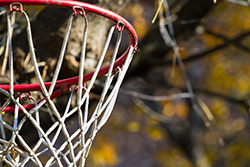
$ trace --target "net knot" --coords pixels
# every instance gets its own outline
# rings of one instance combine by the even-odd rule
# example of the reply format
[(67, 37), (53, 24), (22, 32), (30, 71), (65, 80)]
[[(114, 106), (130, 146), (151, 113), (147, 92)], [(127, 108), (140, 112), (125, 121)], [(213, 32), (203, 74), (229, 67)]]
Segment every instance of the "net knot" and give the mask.
[(133, 49), (133, 54), (135, 54), (137, 52), (138, 48), (138, 43), (136, 42), (135, 44), (131, 44), (130, 47), (133, 47), (134, 51)]
[(118, 32), (124, 31), (123, 30), (125, 26), (123, 22), (122, 21), (118, 21), (116, 25), (116, 28)]
[[(87, 83), (83, 83), (82, 85), (83, 91), (86, 90), (87, 85), (85, 84)], [(79, 87), (77, 84), (76, 87), (75, 86), (74, 91), (76, 91), (80, 88)]]
[(124, 65), (122, 64), (118, 65), (113, 71), (113, 75), (117, 75), (123, 68)]
[(85, 17), (85, 11), (82, 7), (78, 6), (73, 6), (74, 16), (77, 16), (78, 14), (82, 16), (83, 17)]
[(19, 99), (22, 100), (26, 101), (30, 99), (31, 99), (31, 97), (30, 93), (26, 94), (28, 95), (20, 94)]
[(23, 13), (23, 5), (22, 4), (18, 2), (13, 2), (15, 3), (11, 3), (9, 6), (10, 10), (10, 12), (17, 11), (21, 11), (19, 12)]

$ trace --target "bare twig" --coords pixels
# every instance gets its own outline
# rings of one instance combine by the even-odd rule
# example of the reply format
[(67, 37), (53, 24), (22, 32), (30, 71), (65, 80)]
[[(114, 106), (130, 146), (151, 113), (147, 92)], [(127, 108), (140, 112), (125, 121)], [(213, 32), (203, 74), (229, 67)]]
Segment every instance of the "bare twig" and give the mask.
[[(231, 40), (225, 36), (221, 34), (219, 34), (210, 30), (207, 30), (206, 28), (205, 32), (218, 38), (220, 38), (224, 40), (224, 42), (227, 42)], [(231, 44), (238, 48), (249, 53), (250, 52), (250, 48), (240, 43), (240, 41), (237, 42), (235, 42)]]
[(171, 123), (169, 119), (163, 115), (155, 111), (147, 105), (141, 100), (137, 98), (134, 98), (133, 101), (135, 104), (136, 105), (141, 108), (142, 108), (142, 111), (148, 115), (150, 117), (162, 123), (164, 123), (168, 125), (172, 125), (185, 126), (184, 124)]
[[(250, 35), (250, 31), (248, 31), (246, 32), (241, 34), (234, 38), (224, 42), (224, 43), (221, 44), (214, 47), (215, 48), (209, 49), (201, 53), (194, 54), (186, 58), (182, 59), (183, 62), (186, 63), (201, 59), (201, 58), (205, 58), (203, 57), (207, 56), (212, 53), (221, 49), (223, 49), (227, 47), (228, 45), (240, 42), (242, 40), (248, 36)], [(172, 61), (167, 60), (167, 61), (162, 60), (160, 61), (156, 61), (152, 63), (154, 63), (158, 65), (158, 66), (161, 65), (172, 64)]]
[(178, 45), (174, 37), (175, 36), (174, 33), (173, 24), (171, 20), (170, 13), (168, 6), (168, 4), (166, 0), (164, 0), (165, 15), (166, 15), (168, 21), (167, 24), (170, 34), (171, 32), (171, 37), (168, 32), (168, 31), (163, 23), (165, 19), (163, 14), (159, 14), (160, 20), (159, 25), (162, 36), (166, 44), (166, 45), (171, 46), (174, 52), (174, 57), (176, 57), (177, 61), (182, 73), (185, 83), (186, 87), (188, 92), (193, 95), (190, 99), (194, 110), (200, 117), (204, 123), (204, 124), (209, 130), (215, 134), (210, 122), (210, 121), (202, 107), (198, 104), (193, 90), (191, 82), (188, 75), (187, 75), (185, 67), (180, 54)]
[(239, 0), (225, 0), (225, 1), (239, 5), (245, 6), (249, 6), (249, 0), (245, 1)]
[(201, 98), (198, 97), (196, 98), (198, 103), (206, 115), (209, 120), (209, 121), (213, 121), (214, 119), (214, 117), (211, 111), (206, 104)]
[(161, 0), (160, 5), (159, 5), (155, 15), (152, 21), (152, 23), (154, 23), (158, 15), (163, 4), (163, 1), (165, 0)]
[(179, 93), (171, 95), (163, 96), (154, 96), (148, 95), (141, 93), (130, 90), (124, 89), (126, 88), (121, 88), (120, 91), (120, 93), (126, 94), (131, 96), (139, 98), (144, 100), (155, 101), (167, 101), (179, 99), (188, 98), (192, 98), (193, 96), (192, 94), (188, 93)]
[[(125, 94), (136, 98), (139, 98), (145, 100), (158, 102), (156, 101), (168, 101), (172, 100), (188, 98), (192, 98), (193, 94), (187, 93), (178, 93), (170, 95), (161, 96), (157, 96), (151, 95), (146, 94), (131, 90), (130, 90), (126, 88), (121, 87), (119, 93)], [(104, 86), (104, 83), (98, 80), (97, 81), (96, 79), (95, 84), (100, 86)], [(109, 88), (111, 91), (113, 88), (112, 84)]]

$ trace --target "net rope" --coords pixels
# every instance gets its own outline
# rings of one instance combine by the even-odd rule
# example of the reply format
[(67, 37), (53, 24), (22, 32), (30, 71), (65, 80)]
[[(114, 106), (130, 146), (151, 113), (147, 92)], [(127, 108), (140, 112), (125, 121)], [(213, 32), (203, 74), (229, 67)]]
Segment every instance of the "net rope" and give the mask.
[[(83, 9), (79, 7), (75, 7), (73, 13), (68, 20), (67, 28), (54, 74), (49, 88), (46, 87), (39, 69), (33, 42), (32, 38), (31, 25), (29, 18), (25, 11), (21, 10), (14, 11), (10, 11), (7, 16), (8, 40), (9, 53), (8, 58), (9, 65), (10, 91), (0, 88), (0, 94), (6, 97), (4, 102), (1, 107), (0, 111), (3, 112), (10, 104), (14, 104), (14, 112), (7, 115), (13, 114), (13, 122), (10, 123), (4, 120), (5, 115), (0, 113), (0, 166), (6, 164), (10, 166), (57, 166), (84, 166), (93, 141), (97, 133), (109, 118), (114, 107), (120, 86), (134, 54), (135, 48), (131, 45), (126, 59), (122, 67), (117, 67), (114, 73), (114, 66), (118, 51), (122, 38), (122, 32), (118, 27), (120, 23), (111, 26), (109, 31), (101, 54), (92, 77), (88, 84), (83, 83), (86, 47), (88, 24), (88, 20)], [(10, 21), (12, 13), (18, 11), (22, 13), (27, 23), (27, 35), (29, 50), (34, 68), (36, 77), (40, 85), (43, 96), (42, 100), (38, 100), (30, 94), (24, 93), (17, 97), (14, 87), (14, 81), (12, 39), (12, 25)], [(67, 46), (68, 41), (73, 20), (76, 17), (82, 17), (84, 20), (82, 44), (79, 69), (78, 82), (74, 89), (69, 90), (68, 100), (64, 112), (59, 112), (52, 98), (59, 90), (55, 89), (56, 82), (58, 79)], [(112, 38), (117, 29), (118, 35), (112, 56), (110, 62), (110, 67), (105, 77), (105, 82), (103, 86), (102, 92), (95, 108), (93, 111), (89, 111), (90, 99), (90, 92), (93, 87), (103, 63)], [(31, 144), (26, 141), (20, 132), (22, 128), (27, 121), (31, 122), (32, 126), (36, 129), (36, 134), (39, 138), (35, 143)], [(41, 123), (42, 121), (40, 116), (44, 109), (44, 105), (48, 107), (46, 110), (54, 121), (52, 125), (47, 129), (43, 129)], [(77, 114), (77, 128), (73, 131), (69, 127), (67, 120)], [(33, 102), (34, 106), (30, 111), (25, 107), (21, 101), (28, 99)], [(7, 137), (7, 132), (11, 132), (11, 136)], [(58, 142), (63, 138), (64, 142)], [(75, 100), (76, 96), (76, 103), (72, 102)], [(24, 116), (20, 116), (22, 112)], [(110, 86), (113, 89), (110, 91)]]

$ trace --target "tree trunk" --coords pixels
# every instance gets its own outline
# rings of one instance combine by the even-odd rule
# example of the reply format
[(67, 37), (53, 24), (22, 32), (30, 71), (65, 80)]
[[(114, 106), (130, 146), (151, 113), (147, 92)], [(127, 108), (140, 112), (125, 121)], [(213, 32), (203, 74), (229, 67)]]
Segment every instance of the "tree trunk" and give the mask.
[[(73, 13), (72, 9), (57, 8), (51, 7), (47, 7), (41, 12), (40, 12), (35, 21), (31, 23), (32, 25), (32, 32), (36, 54), (38, 61), (45, 61), (48, 66), (47, 74), (48, 80), (53, 76), (54, 69), (58, 55), (59, 55), (66, 28), (67, 23), (69, 16)], [(94, 13), (87, 12), (86, 15), (88, 19), (89, 29), (88, 27), (87, 44), (87, 52), (85, 62), (85, 72), (92, 72), (95, 68), (97, 60), (101, 53), (103, 48), (104, 43), (106, 38), (107, 32), (111, 24), (115, 24), (110, 21), (110, 20), (98, 15)], [(81, 52), (82, 38), (83, 40), (84, 19), (81, 17), (76, 17), (74, 20), (71, 31), (62, 70), (60, 74), (60, 78), (65, 78), (77, 75), (78, 73), (78, 59)], [(16, 71), (23, 71), (19, 78), (16, 79), (20, 82), (24, 82), (28, 77), (23, 78), (24, 75), (28, 73), (24, 66), (24, 61), (28, 52), (28, 47), (27, 42), (26, 33), (24, 30), (22, 33), (14, 37), (15, 55), (15, 63)], [(94, 4), (108, 9), (118, 13), (122, 11), (129, 1), (129, 0), (100, 0), (96, 1), (90, 1)]]

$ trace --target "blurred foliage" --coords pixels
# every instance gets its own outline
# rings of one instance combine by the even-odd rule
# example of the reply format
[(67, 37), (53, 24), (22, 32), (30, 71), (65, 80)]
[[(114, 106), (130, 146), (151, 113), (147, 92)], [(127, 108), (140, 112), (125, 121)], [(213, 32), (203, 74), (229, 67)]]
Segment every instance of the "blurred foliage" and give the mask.
[(101, 140), (100, 143), (96, 148), (97, 149), (93, 149), (93, 153), (94, 152), (90, 159), (93, 158), (93, 165), (90, 166), (115, 166), (113, 165), (117, 164), (117, 155), (115, 151), (114, 145), (113, 144), (108, 142), (109, 141)]
[[(211, 123), (213, 129), (208, 129), (203, 126), (198, 124), (192, 135), (194, 139), (194, 151), (197, 166), (246, 167), (250, 165), (249, 138), (249, 122), (247, 110), (240, 101), (249, 98), (250, 88), (250, 66), (249, 51), (242, 50), (238, 43), (249, 49), (250, 38), (247, 36), (240, 41), (235, 42), (193, 61), (189, 61), (186, 65), (186, 69), (197, 96), (199, 96), (208, 108), (214, 118)], [(119, 99), (114, 112), (107, 124), (97, 137), (97, 139), (94, 143), (90, 158), (87, 166), (91, 166), (97, 160), (93, 159), (94, 154), (98, 154), (97, 148), (103, 148), (98, 144), (107, 140), (115, 145), (113, 153), (115, 164), (111, 164), (106, 161), (106, 166), (142, 166), (155, 167), (159, 166), (176, 167), (190, 167), (194, 165), (180, 147), (162, 126), (164, 124), (178, 134), (186, 133), (184, 128), (191, 126), (189, 123), (190, 107), (186, 101), (181, 99), (169, 101), (157, 102), (144, 101), (154, 112), (161, 113), (163, 118), (169, 121), (168, 123), (158, 122), (144, 113), (145, 107), (136, 105), (130, 96), (120, 93)], [(237, 36), (250, 30), (249, 24), (250, 12), (249, 8), (222, 1), (215, 4), (211, 11), (201, 21), (194, 34), (187, 39), (182, 39), (178, 41), (181, 55), (184, 60), (195, 55), (224, 44), (229, 40), (236, 38)], [(185, 87), (185, 81), (178, 67), (175, 67), (175, 75), (171, 78), (171, 66), (160, 66), (145, 76), (149, 82), (141, 82), (140, 79), (132, 79), (127, 82), (124, 88), (153, 95), (167, 95), (179, 91)], [(131, 19), (141, 41), (154, 25), (151, 24), (156, 8), (154, 2), (144, 1), (139, 1), (129, 6), (127, 16)], [(217, 141), (220, 137), (224, 140), (225, 145), (221, 147)], [(169, 89), (168, 86), (163, 86), (166, 82), (175, 89)], [(126, 147), (126, 152), (120, 149)], [(159, 80), (155, 78), (155, 76), (159, 76)], [(138, 148), (138, 152), (133, 150)], [(174, 54), (170, 51), (169, 55)], [(101, 139), (105, 136), (105, 140)], [(118, 140), (122, 138), (122, 142)]]

